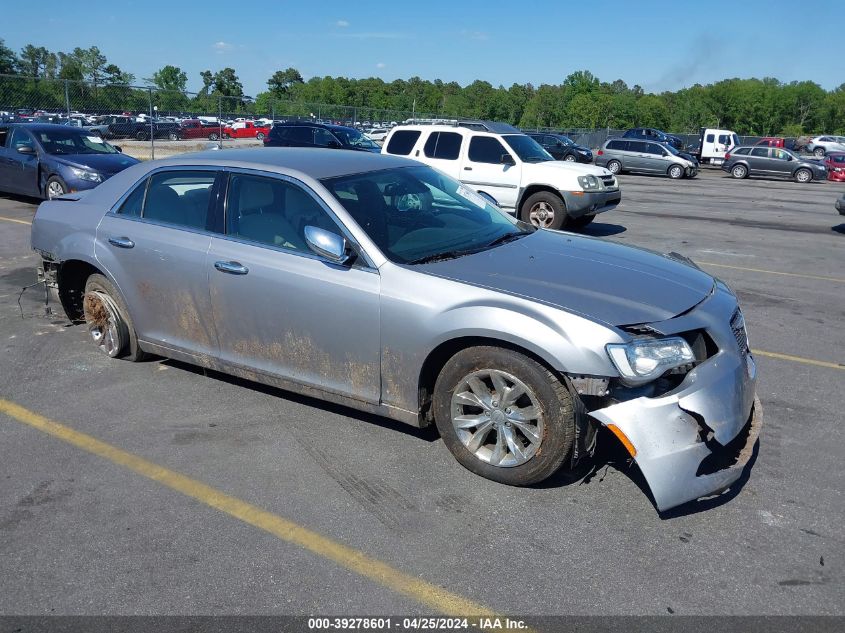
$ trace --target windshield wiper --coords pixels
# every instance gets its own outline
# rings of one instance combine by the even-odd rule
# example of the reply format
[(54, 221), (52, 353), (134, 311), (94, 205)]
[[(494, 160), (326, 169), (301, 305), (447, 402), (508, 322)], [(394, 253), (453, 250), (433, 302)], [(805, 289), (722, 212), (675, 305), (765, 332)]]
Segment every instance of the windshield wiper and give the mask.
[(487, 245), (488, 248), (515, 240), (526, 235), (533, 233), (535, 231), (527, 231), (523, 230), (514, 233), (510, 233), (499, 236), (489, 243)]
[(459, 250), (451, 250), (453, 251), (448, 251), (436, 253), (407, 262), (412, 265), (419, 264), (428, 263), (456, 258), (475, 251)]

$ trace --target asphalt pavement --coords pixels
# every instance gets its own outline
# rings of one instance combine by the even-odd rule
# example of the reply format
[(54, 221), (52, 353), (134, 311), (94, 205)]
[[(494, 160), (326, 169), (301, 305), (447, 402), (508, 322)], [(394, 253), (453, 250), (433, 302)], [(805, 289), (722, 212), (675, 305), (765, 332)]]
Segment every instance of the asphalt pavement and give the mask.
[(579, 478), (558, 477), (543, 486), (519, 490), (487, 481), (459, 467), (433, 429), (420, 429), (170, 361), (156, 360), (137, 364), (107, 359), (90, 345), (84, 326), (69, 326), (56, 302), (46, 314), (42, 288), (20, 289), (35, 282), (36, 257), (29, 250), (29, 226), (37, 201), (0, 196), (0, 398), (6, 407), (0, 415), (0, 614), (418, 614), (477, 607), (512, 615), (586, 614), (845, 614), (844, 412), (845, 408), (845, 220), (833, 207), (845, 184), (734, 180), (719, 170), (705, 170), (693, 181), (622, 175), (623, 204), (584, 230), (590, 235), (665, 252), (679, 251), (731, 285), (740, 297), (758, 362), (765, 422), (755, 458), (740, 485), (725, 495), (658, 514), (637, 471), (606, 438), (593, 469)]

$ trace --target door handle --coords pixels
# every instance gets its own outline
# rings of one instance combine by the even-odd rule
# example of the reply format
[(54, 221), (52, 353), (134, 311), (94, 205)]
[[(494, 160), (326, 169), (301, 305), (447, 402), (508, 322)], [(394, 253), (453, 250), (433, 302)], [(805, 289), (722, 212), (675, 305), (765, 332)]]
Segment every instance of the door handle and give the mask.
[(238, 262), (232, 261), (218, 261), (213, 265), (218, 271), (230, 274), (241, 275), (245, 275), (249, 272), (248, 268)]
[(123, 236), (125, 237), (112, 237), (108, 239), (108, 242), (114, 246), (121, 248), (129, 249), (134, 247), (135, 243), (130, 238)]
[(465, 166), (463, 169), (467, 171), (472, 171), (472, 167)]

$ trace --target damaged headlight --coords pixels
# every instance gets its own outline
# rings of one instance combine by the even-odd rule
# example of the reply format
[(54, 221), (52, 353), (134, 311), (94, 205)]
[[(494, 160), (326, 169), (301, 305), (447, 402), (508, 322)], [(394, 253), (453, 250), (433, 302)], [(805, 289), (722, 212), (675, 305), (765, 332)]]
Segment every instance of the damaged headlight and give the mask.
[(657, 378), (668, 370), (695, 362), (696, 358), (690, 346), (684, 339), (676, 337), (657, 339), (637, 339), (625, 344), (610, 344), (606, 346), (608, 354), (625, 382), (629, 384), (641, 384)]

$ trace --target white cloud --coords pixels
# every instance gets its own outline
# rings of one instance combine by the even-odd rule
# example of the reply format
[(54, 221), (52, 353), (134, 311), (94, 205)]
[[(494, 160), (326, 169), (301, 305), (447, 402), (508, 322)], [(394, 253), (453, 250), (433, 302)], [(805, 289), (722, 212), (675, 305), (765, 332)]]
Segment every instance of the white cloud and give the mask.
[(386, 67), (386, 64), (383, 62), (379, 62), (376, 64), (376, 68), (382, 69)]
[(230, 43), (223, 41), (218, 41), (213, 44), (212, 48), (214, 48), (218, 53), (222, 53), (233, 49), (235, 47)]
[(346, 20), (339, 20), (336, 22), (336, 26), (341, 28), (345, 28), (349, 26), (350, 25), (348, 21)]

